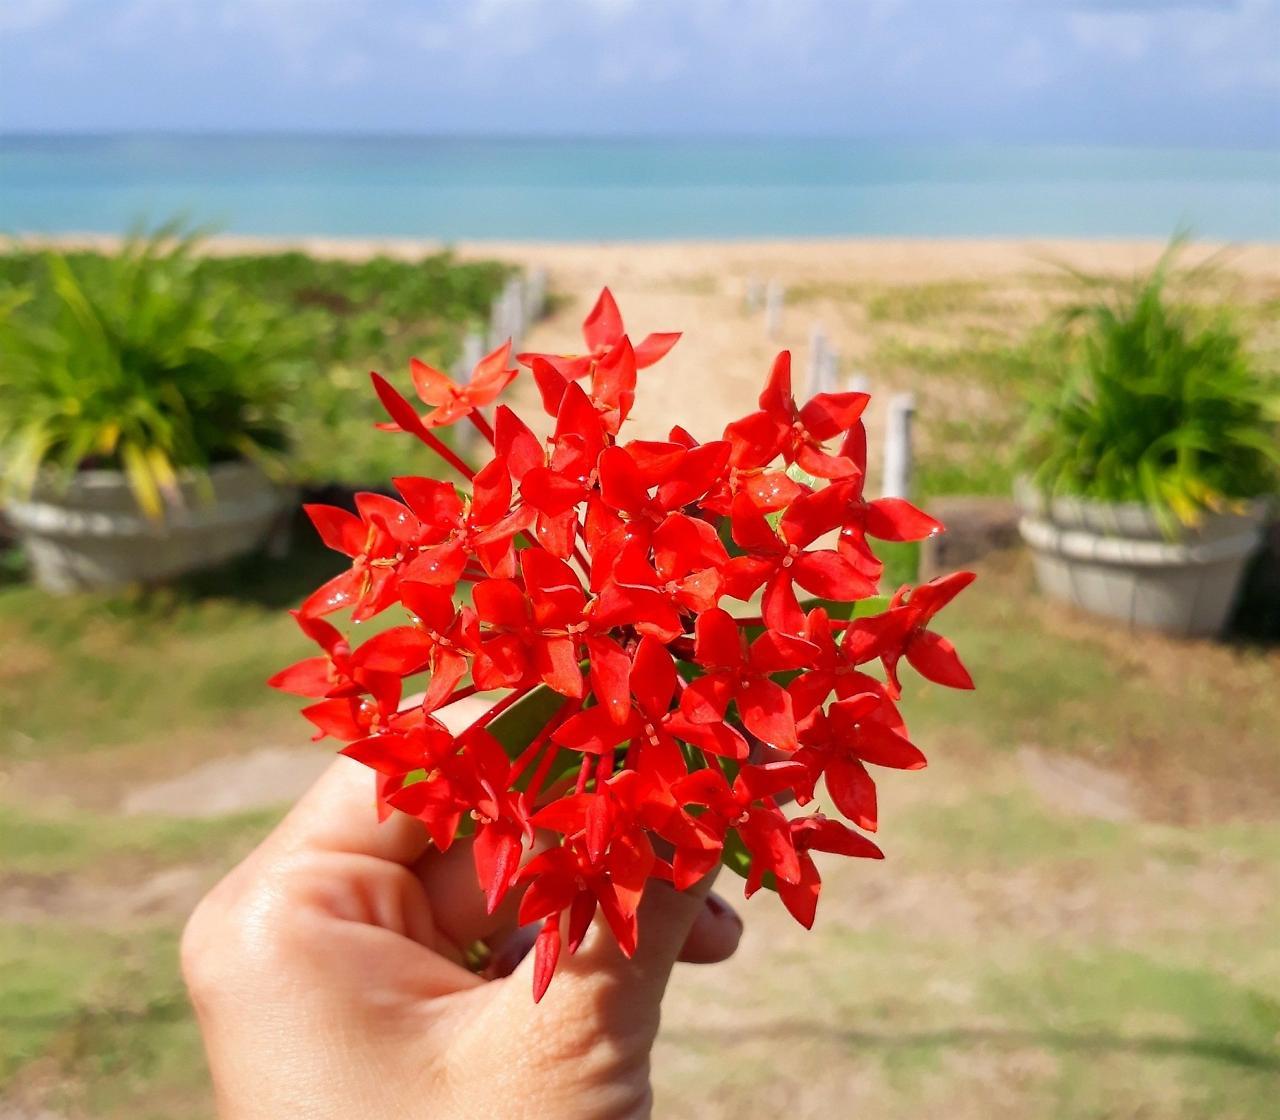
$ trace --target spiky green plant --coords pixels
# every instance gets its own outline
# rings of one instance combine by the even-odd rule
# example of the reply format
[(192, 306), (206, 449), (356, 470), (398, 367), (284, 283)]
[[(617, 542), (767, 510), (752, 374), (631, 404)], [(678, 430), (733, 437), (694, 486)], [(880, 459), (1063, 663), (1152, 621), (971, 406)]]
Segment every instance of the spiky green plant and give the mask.
[(1062, 328), (1071, 334), (1066, 366), (1056, 384), (1034, 400), (1023, 457), (1036, 485), (1047, 494), (1065, 494), (1112, 502), (1137, 501), (1150, 505), (1168, 533), (1197, 521), (1206, 510), (1226, 509), (1245, 500), (1276, 493), (1280, 474), (1280, 402), (1275, 376), (1259, 368), (1225, 313), (1211, 315), (1175, 301), (1170, 295), (1174, 261), (1182, 240), (1176, 240), (1150, 274), (1120, 286), (1081, 276), (1095, 294), (1088, 302), (1067, 310)]
[(180, 500), (179, 479), (184, 470), (198, 473), (221, 461), (244, 457), (269, 462), (283, 447), (281, 358), (288, 349), (286, 326), (262, 304), (201, 268), (193, 251), (198, 239), (172, 225), (130, 237), (118, 253), (104, 257), (72, 257), (55, 251), (45, 254), (43, 278), (0, 297), (0, 463), (8, 492), (26, 492), (43, 471), (64, 477), (87, 466), (114, 467), (124, 471), (141, 508), (151, 517), (162, 517), (166, 503)]

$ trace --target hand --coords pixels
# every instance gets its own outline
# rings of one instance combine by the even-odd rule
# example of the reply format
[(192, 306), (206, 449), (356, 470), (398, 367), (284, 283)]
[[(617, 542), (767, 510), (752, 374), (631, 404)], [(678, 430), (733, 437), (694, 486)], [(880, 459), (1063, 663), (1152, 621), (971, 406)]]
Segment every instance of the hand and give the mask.
[[(531, 937), (515, 928), (513, 898), (492, 916), (485, 915), (467, 844), (460, 840), (448, 853), (430, 852), (420, 823), (400, 814), (376, 823), (371, 772), (340, 757), (273, 833), (201, 901), (183, 934), (183, 968), (204, 1037), (222, 1120), (415, 1120), (519, 1120), (599, 1120), (650, 1115), (649, 1055), (657, 1031), (661, 999), (676, 959), (704, 964), (725, 959), (736, 949), (742, 922), (703, 882), (685, 894), (653, 882), (640, 908), (640, 942), (634, 960), (624, 958), (605, 929), (593, 928), (576, 956), (564, 956), (549, 990), (537, 1006), (531, 997)], [(464, 950), (482, 940), (494, 951), (486, 979), (464, 966)]]

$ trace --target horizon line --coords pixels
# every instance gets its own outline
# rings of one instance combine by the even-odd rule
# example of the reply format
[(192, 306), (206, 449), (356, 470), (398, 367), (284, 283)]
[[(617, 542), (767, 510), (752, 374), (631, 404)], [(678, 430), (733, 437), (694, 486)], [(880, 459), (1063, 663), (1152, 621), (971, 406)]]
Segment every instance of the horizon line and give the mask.
[(1171, 152), (1243, 152), (1280, 155), (1280, 143), (1230, 144), (1161, 141), (1052, 139), (1043, 140), (939, 137), (897, 137), (878, 134), (726, 131), (722, 132), (542, 132), (371, 130), (326, 130), (303, 127), (237, 128), (184, 128), (132, 127), (95, 129), (46, 129), (0, 128), (0, 141), (149, 139), (170, 140), (233, 140), (410, 141), (477, 141), (511, 143), (561, 143), (778, 142), (841, 143), (903, 147), (939, 147), (985, 149), (1097, 149), (1152, 150)]

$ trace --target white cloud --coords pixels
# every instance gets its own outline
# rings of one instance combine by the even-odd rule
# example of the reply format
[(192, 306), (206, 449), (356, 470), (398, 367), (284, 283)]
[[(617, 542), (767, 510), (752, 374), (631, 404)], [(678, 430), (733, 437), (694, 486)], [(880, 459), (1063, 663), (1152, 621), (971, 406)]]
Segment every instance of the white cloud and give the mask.
[(0, 6), (0, 33), (21, 32), (34, 31), (53, 23), (64, 15), (68, 8), (67, 0), (5, 0), (4, 6)]
[(1151, 15), (1133, 10), (1106, 11), (1090, 9), (1073, 12), (1068, 18), (1068, 26), (1073, 37), (1080, 46), (1099, 53), (1130, 61), (1142, 58), (1150, 48), (1154, 29)]

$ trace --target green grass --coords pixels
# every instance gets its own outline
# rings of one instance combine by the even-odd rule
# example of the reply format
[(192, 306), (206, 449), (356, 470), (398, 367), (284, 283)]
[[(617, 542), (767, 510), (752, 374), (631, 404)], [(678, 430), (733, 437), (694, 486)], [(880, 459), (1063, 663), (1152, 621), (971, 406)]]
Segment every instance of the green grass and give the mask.
[(1145, 635), (1110, 643), (1101, 627), (1074, 634), (1060, 625), (1058, 611), (1028, 594), (1025, 568), (985, 570), (970, 591), (951, 606), (937, 628), (955, 642), (974, 674), (976, 695), (934, 688), (913, 675), (904, 679), (905, 708), (923, 742), (936, 741), (961, 727), (964, 739), (997, 754), (1028, 744), (1068, 749), (1105, 764), (1129, 764), (1147, 786), (1179, 796), (1180, 811), (1210, 814), (1215, 803), (1227, 817), (1244, 805), (1255, 813), (1280, 791), (1280, 770), (1274, 751), (1274, 727), (1280, 725), (1280, 697), (1270, 685), (1277, 670), (1277, 655), (1264, 649), (1182, 646)]
[[(314, 651), (286, 611), (343, 565), (343, 558), (324, 549), (307, 520), (299, 515), (293, 549), (284, 561), (254, 555), (215, 571), (197, 574), (167, 587), (125, 592), (52, 597), (25, 583), (0, 584), (0, 760), (30, 761), (56, 754), (100, 753), (115, 746), (161, 743), (166, 739), (196, 740), (222, 752), (246, 741), (255, 747), (282, 733), (302, 739), (302, 725), (295, 715), (300, 701), (264, 687), (268, 676)], [(361, 625), (366, 636), (396, 621), (395, 611)]]
[(218, 817), (195, 819), (146, 815), (124, 816), (101, 813), (34, 814), (16, 806), (6, 806), (0, 822), (0, 846), (5, 874), (42, 876), (91, 875), (98, 879), (137, 878), (147, 872), (166, 865), (223, 861), (248, 851), (280, 816), (278, 810), (254, 810)]
[(3, 923), (0, 932), (0, 1100), (21, 1088), (24, 1069), (37, 1061), (59, 1079), (48, 1105), (81, 1115), (153, 1118), (210, 1114), (201, 1045), (177, 971), (177, 937), (173, 929), (134, 930), (123, 936), (72, 925)]
[(5, 670), (0, 675), (0, 756), (17, 762), (63, 751), (79, 753), (171, 736), (223, 737), (230, 745), (245, 726), (285, 712), (292, 702), (264, 688), (265, 677), (306, 652), (293, 622), (281, 609), (229, 598), (158, 606), (89, 596), (54, 600), (27, 586), (0, 590), (0, 649)]
[(868, 317), (872, 322), (898, 322), (912, 324), (927, 324), (940, 318), (966, 312), (988, 309), (991, 305), (990, 286), (978, 281), (956, 280), (888, 287), (870, 297), (865, 304)]

